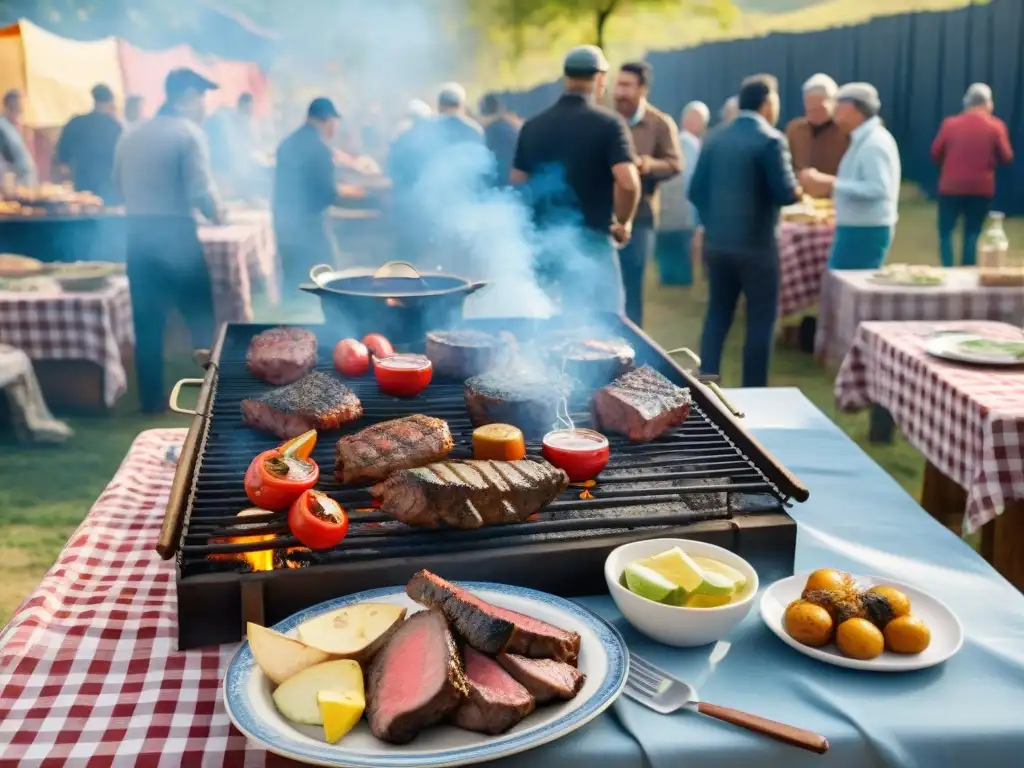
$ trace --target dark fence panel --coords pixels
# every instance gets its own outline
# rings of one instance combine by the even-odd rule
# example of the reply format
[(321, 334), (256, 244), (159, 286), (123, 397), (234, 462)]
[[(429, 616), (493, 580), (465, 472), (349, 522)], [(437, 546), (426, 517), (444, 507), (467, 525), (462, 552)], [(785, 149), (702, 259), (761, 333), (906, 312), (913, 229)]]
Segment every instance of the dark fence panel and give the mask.
[[(933, 195), (939, 174), (930, 157), (930, 146), (943, 118), (958, 111), (966, 87), (972, 82), (988, 82), (995, 92), (996, 114), (1006, 122), (1018, 160), (999, 172), (996, 205), (1009, 213), (1024, 214), (1024, 3), (1020, 0), (994, 0), (988, 4), (940, 13), (917, 13), (878, 18), (861, 25), (802, 34), (777, 33), (763, 38), (707, 44), (682, 50), (653, 52), (647, 58), (656, 71), (651, 100), (676, 117), (687, 102), (696, 99), (706, 102), (715, 114), (747, 74), (770, 72), (779, 78), (782, 92), (782, 123), (802, 112), (801, 85), (812, 74), (825, 71), (839, 82), (868, 81), (878, 88), (883, 105), (883, 117), (900, 146), (905, 179), (918, 183)], [(509, 106), (522, 117), (530, 117), (553, 103), (561, 91), (558, 81), (528, 91), (505, 94)]]

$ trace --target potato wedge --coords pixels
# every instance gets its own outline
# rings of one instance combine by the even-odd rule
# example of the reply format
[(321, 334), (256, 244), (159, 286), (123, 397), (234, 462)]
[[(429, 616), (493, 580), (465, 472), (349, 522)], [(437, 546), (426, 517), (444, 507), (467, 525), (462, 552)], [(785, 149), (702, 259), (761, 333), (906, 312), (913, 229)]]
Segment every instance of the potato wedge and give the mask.
[[(324, 725), (324, 718), (319, 701), (320, 694), (327, 692), (335, 693), (345, 699), (365, 704), (365, 691), (362, 670), (358, 663), (352, 660), (334, 660), (307, 668), (282, 683), (273, 693), (274, 704), (283, 716), (295, 723), (311, 725)], [(332, 735), (341, 729), (332, 721)]]
[(344, 607), (309, 620), (299, 626), (297, 632), (300, 640), (308, 646), (329, 654), (332, 658), (352, 659), (362, 664), (367, 664), (401, 624), (407, 612), (406, 608), (384, 603), (367, 602)]
[(247, 626), (247, 638), (256, 663), (268, 678), (276, 684), (280, 684), (304, 669), (327, 661), (331, 657), (328, 653), (309, 646), (300, 641), (263, 626), (249, 622)]

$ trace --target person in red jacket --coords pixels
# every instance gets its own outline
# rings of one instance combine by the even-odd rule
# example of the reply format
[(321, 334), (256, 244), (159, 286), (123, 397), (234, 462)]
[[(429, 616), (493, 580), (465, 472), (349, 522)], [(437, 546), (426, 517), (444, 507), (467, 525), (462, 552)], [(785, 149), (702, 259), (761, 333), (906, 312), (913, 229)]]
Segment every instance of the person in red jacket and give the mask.
[(932, 146), (932, 158), (941, 168), (938, 204), (938, 222), (941, 262), (946, 268), (954, 265), (952, 236), (961, 215), (964, 220), (962, 264), (968, 266), (976, 264), (976, 245), (990, 209), (995, 190), (995, 171), (998, 165), (1012, 163), (1013, 156), (1006, 125), (993, 114), (993, 100), (991, 88), (984, 83), (975, 83), (969, 87), (964, 98), (964, 112), (944, 120)]

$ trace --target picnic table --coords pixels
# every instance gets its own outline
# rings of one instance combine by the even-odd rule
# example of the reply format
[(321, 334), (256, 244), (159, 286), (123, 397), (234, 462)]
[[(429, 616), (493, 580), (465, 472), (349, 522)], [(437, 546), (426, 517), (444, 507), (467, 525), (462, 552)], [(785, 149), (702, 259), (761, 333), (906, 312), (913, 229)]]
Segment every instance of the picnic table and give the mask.
[(997, 569), (1018, 586), (1024, 588), (1024, 371), (1020, 368), (995, 368), (962, 365), (937, 359), (924, 352), (927, 338), (936, 331), (961, 330), (980, 333), (993, 338), (1021, 339), (1020, 327), (994, 322), (956, 322), (939, 323), (917, 322), (863, 322), (835, 381), (835, 391), (838, 408), (852, 412), (875, 404), (888, 410), (904, 435), (927, 458), (924, 495), (930, 512), (944, 520), (958, 505), (964, 531), (969, 533), (984, 527), (983, 552), (993, 559)]
[(840, 364), (852, 346), (860, 324), (869, 321), (925, 321), (984, 320), (1001, 321), (1020, 326), (1024, 321), (1024, 290), (1020, 287), (993, 287), (979, 285), (977, 268), (946, 268), (946, 283), (933, 286), (911, 286), (886, 284), (873, 280), (874, 270), (852, 270), (828, 271), (824, 280), (815, 341), (815, 355), (831, 365)]
[[(684, 651), (652, 643), (627, 626), (607, 595), (582, 598), (580, 602), (614, 622), (633, 651), (698, 686), (705, 700), (754, 712), (826, 735), (833, 748), (822, 758), (694, 714), (660, 716), (623, 697), (606, 714), (565, 738), (495, 765), (508, 766), (719, 768), (725, 765), (862, 767), (878, 766), (1011, 766), (1024, 749), (1019, 682), (1024, 671), (1024, 598), (965, 545), (921, 511), (914, 501), (796, 389), (729, 391), (757, 438), (811, 488), (811, 500), (790, 510), (800, 525), (795, 566), (800, 571), (827, 566), (915, 583), (947, 603), (963, 622), (967, 643), (943, 667), (911, 674), (878, 675), (828, 666), (793, 651), (772, 634), (755, 611), (721, 643)], [(244, 765), (250, 767), (294, 765), (251, 744), (231, 726), (221, 700), (220, 682), (236, 645), (176, 652), (174, 563), (161, 560), (153, 550), (174, 471), (165, 454), (184, 439), (185, 429), (142, 432), (114, 478), (46, 577), (0, 634), (0, 766), (48, 767)]]
[(201, 224), (198, 231), (211, 277), (215, 312), (218, 322), (251, 322), (254, 317), (252, 297), (255, 290), (261, 288), (266, 291), (273, 304), (279, 301), (279, 275), (276, 250), (269, 213), (260, 211), (241, 212), (233, 210), (226, 225)]
[(781, 276), (780, 297), (780, 318), (801, 313), (817, 304), (834, 237), (835, 227), (832, 222), (800, 222), (784, 221), (779, 225), (778, 240)]
[(48, 288), (36, 291), (0, 291), (0, 342), (22, 350), (33, 362), (40, 385), (50, 405), (99, 406), (112, 407), (127, 388), (126, 365), (133, 355), (134, 337), (128, 281), (123, 275), (110, 278), (105, 288), (91, 292), (66, 292), (55, 282)]

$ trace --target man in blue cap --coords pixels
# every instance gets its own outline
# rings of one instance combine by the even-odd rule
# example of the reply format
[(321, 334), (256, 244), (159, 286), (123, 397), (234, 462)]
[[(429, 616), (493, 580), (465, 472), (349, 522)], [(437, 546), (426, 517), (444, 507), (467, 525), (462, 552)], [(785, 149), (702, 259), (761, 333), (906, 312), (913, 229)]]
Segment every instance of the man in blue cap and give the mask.
[[(555, 105), (525, 123), (521, 129), (510, 178), (513, 184), (525, 184), (534, 212), (542, 252), (540, 271), (561, 294), (563, 303), (593, 311), (623, 313), (624, 305), (622, 273), (616, 246), (628, 243), (641, 189), (630, 132), (621, 116), (599, 105), (605, 90), (608, 64), (600, 48), (593, 46), (581, 46), (570, 51), (564, 62), (565, 92)], [(568, 244), (565, 235), (569, 232), (576, 236)]]
[(330, 206), (340, 201), (333, 154), (328, 143), (336, 134), (341, 117), (331, 100), (321, 97), (313, 100), (309, 106), (305, 123), (283, 140), (277, 149), (272, 208), (274, 224), (285, 289), (294, 299), (299, 296), (298, 285), (307, 281), (310, 269), (321, 262), (337, 266), (337, 245), (326, 214)]
[(189, 325), (194, 348), (208, 348), (213, 341), (214, 317), (211, 281), (197, 229), (196, 210), (214, 224), (224, 220), (218, 192), (210, 167), (208, 148), (201, 126), (205, 115), (205, 94), (218, 86), (192, 69), (172, 70), (165, 79), (165, 100), (157, 116), (123, 133), (115, 149), (114, 177), (127, 213), (127, 270), (131, 294), (136, 343), (136, 362), (142, 411), (161, 412), (168, 406), (163, 378), (163, 334), (168, 312), (176, 308)]

